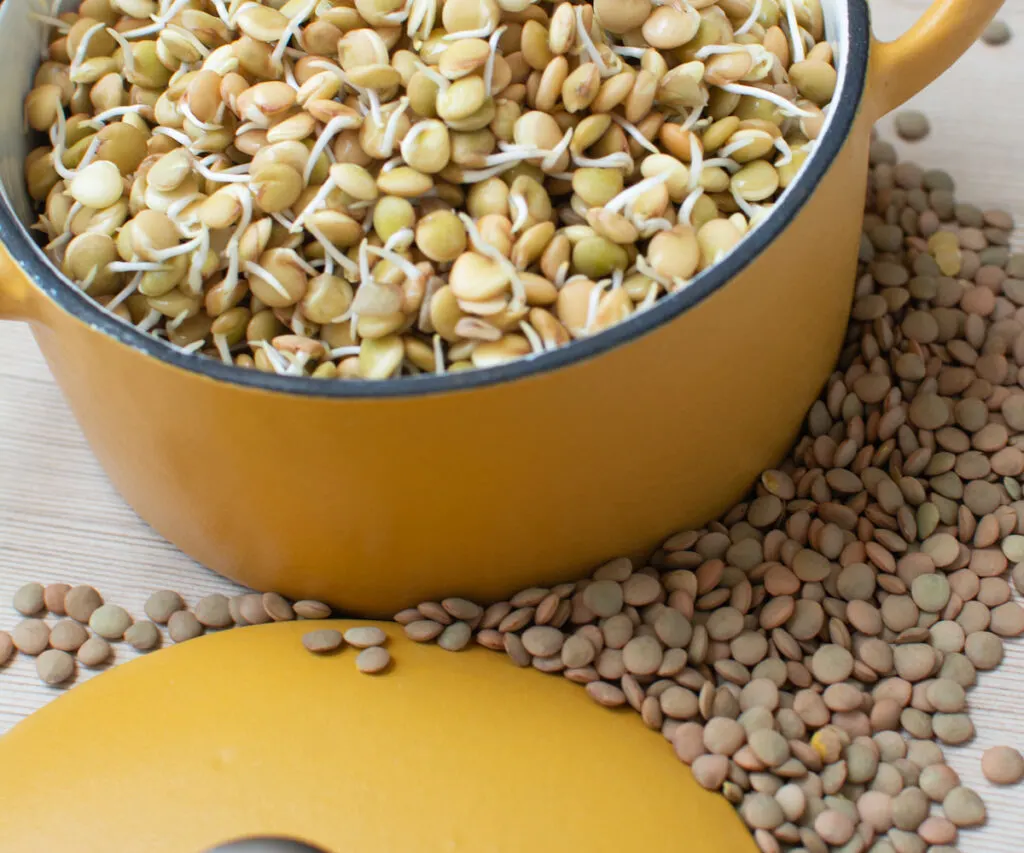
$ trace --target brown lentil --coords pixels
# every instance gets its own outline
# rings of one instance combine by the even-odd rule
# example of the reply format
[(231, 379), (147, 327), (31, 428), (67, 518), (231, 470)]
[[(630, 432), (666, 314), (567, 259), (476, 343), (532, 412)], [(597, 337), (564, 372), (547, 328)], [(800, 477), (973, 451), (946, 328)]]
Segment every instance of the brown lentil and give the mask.
[(151, 594), (144, 605), (144, 610), (147, 616), (155, 623), (161, 625), (166, 625), (172, 614), (186, 608), (185, 602), (177, 592), (170, 590), (160, 590)]
[(66, 614), (82, 624), (88, 624), (93, 612), (103, 604), (103, 599), (94, 588), (87, 586), (77, 586), (68, 590), (65, 596), (64, 607)]
[(930, 123), (926, 115), (916, 110), (904, 109), (895, 114), (894, 121), (894, 126), (897, 133), (902, 139), (909, 141), (918, 141), (926, 137), (930, 131)]
[(342, 633), (334, 629), (320, 629), (303, 634), (302, 644), (309, 651), (319, 654), (334, 652), (342, 646), (344, 641)]
[(98, 636), (92, 636), (77, 650), (77, 660), (84, 666), (91, 668), (96, 668), (101, 666), (109, 660), (112, 654), (112, 648), (106, 640)]
[(356, 656), (356, 666), (359, 671), (365, 674), (378, 674), (386, 670), (391, 665), (391, 656), (388, 650), (378, 645), (365, 648)]
[(49, 645), (50, 629), (42, 619), (30, 618), (19, 623), (11, 633), (13, 644), (20, 652), (33, 656), (41, 654)]
[(1008, 746), (997, 746), (987, 749), (983, 754), (981, 760), (981, 767), (986, 779), (994, 784), (1003, 785), (1015, 785), (1024, 777), (1024, 758), (1018, 750)]
[(45, 612), (45, 591), (42, 585), (33, 581), (20, 587), (15, 593), (13, 599), (14, 610), (27, 617), (35, 617)]
[(61, 684), (71, 679), (75, 672), (75, 658), (65, 651), (54, 649), (48, 649), (40, 654), (36, 660), (36, 668), (40, 679), (45, 684), (52, 686)]

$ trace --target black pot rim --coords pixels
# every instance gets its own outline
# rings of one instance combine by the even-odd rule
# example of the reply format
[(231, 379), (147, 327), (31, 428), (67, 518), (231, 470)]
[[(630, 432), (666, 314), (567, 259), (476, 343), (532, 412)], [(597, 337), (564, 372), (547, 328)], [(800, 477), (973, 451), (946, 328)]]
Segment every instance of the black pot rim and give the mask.
[(218, 360), (191, 356), (111, 315), (50, 268), (4, 194), (0, 193), (0, 239), (28, 279), (60, 308), (108, 336), (165, 364), (241, 388), (272, 391), (307, 397), (347, 399), (400, 398), (473, 390), (520, 380), (571, 366), (630, 342), (662, 326), (709, 297), (754, 262), (797, 216), (831, 167), (850, 134), (864, 96), (871, 38), (867, 0), (847, 0), (848, 41), (845, 47), (845, 88), (842, 99), (833, 103), (829, 125), (817, 143), (815, 154), (769, 218), (743, 241), (739, 249), (699, 276), (684, 291), (657, 301), (651, 308), (590, 338), (578, 340), (556, 350), (495, 367), (439, 376), (427, 374), (393, 380), (335, 381), (286, 376), (230, 366)]

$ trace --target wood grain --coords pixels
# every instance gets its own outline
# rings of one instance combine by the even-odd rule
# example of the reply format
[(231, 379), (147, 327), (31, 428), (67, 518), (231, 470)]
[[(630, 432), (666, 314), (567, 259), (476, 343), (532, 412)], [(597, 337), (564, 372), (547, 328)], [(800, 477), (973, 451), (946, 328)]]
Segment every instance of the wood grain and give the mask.
[[(148, 592), (166, 587), (185, 592), (191, 601), (212, 591), (233, 592), (238, 588), (193, 563), (157, 536), (121, 502), (90, 453), (25, 326), (0, 322), (0, 603), (0, 627), (12, 628), (17, 616), (6, 604), (19, 584), (31, 580), (94, 584), (106, 597), (140, 615)], [(960, 200), (1011, 210), (1024, 223), (1024, 112), (1014, 105), (1024, 86), (1024, 9), (1016, 1), (1002, 13), (1020, 36), (1008, 46), (996, 49), (977, 44), (964, 60), (912, 104), (928, 114), (934, 126), (930, 138), (913, 145), (899, 144), (901, 153), (928, 167), (944, 167), (956, 178)], [(985, 829), (962, 834), (963, 853), (1019, 853), (1024, 832), (1024, 813), (1019, 806), (1019, 790), (994, 790), (980, 779), (979, 756), (983, 748), (1004, 742), (1024, 749), (1024, 718), (1020, 696), (1024, 689), (1024, 644), (1010, 643), (1007, 662), (999, 672), (984, 675), (970, 697), (979, 731), (971, 746), (950, 751), (950, 760), (966, 781), (983, 789), (991, 818)], [(0, 733), (61, 692), (40, 685), (31, 660), (20, 657), (0, 674)], [(926, 0), (877, 0), (873, 5), (878, 34), (888, 39), (901, 33), (928, 4)], [(129, 659), (134, 653), (120, 646), (116, 660)], [(882, 122), (882, 134), (892, 139), (889, 119)], [(1024, 250), (1024, 234), (1018, 232), (1014, 245)]]

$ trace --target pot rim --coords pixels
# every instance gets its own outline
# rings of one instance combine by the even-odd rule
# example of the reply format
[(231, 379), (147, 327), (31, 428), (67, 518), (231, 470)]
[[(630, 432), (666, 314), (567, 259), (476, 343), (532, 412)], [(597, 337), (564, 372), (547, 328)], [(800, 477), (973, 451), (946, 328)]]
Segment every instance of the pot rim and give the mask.
[(296, 396), (335, 399), (405, 398), (481, 389), (525, 379), (572, 366), (629, 343), (665, 325), (711, 296), (757, 260), (774, 240), (793, 222), (832, 166), (848, 138), (862, 103), (867, 79), (871, 32), (866, 0), (834, 0), (846, 10), (847, 28), (840, 78), (841, 98), (834, 101), (830, 118), (801, 174), (770, 214), (731, 254), (695, 278), (686, 289), (657, 301), (652, 307), (591, 337), (576, 340), (557, 349), (494, 367), (440, 375), (429, 374), (385, 380), (334, 381), (282, 375), (230, 366), (218, 360), (187, 354), (108, 312), (66, 280), (51, 266), (15, 212), (6, 192), (0, 186), (0, 240), (29, 281), (67, 313), (118, 342), (169, 365), (206, 378), (247, 389), (278, 392)]

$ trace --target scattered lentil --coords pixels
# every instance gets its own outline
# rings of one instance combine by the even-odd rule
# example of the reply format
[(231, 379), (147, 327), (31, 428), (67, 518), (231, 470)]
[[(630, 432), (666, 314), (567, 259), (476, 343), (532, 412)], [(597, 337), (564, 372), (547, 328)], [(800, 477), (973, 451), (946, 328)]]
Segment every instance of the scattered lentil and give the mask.
[(229, 601), (227, 597), (221, 594), (212, 594), (203, 597), (197, 602), (193, 611), (196, 619), (204, 628), (221, 629), (228, 627), (234, 623), (230, 612)]
[(320, 619), (326, 619), (330, 617), (332, 612), (330, 607), (322, 602), (310, 600), (301, 600), (296, 602), (292, 605), (295, 613), (301, 619), (313, 620)]
[(176, 592), (171, 590), (160, 590), (151, 594), (144, 605), (144, 612), (155, 624), (166, 625), (173, 613), (186, 609), (186, 604), (182, 597)]
[(894, 126), (897, 133), (902, 139), (909, 141), (918, 141), (926, 137), (930, 131), (930, 123), (926, 115), (916, 110), (905, 109), (896, 113), (894, 120)]
[(161, 635), (156, 623), (146, 620), (141, 620), (132, 624), (124, 633), (124, 641), (139, 651), (149, 651), (160, 645)]
[(42, 585), (31, 581), (19, 588), (14, 594), (13, 603), (14, 608), (21, 614), (27, 617), (35, 617), (45, 612), (45, 591)]
[(88, 668), (96, 668), (101, 666), (109, 660), (112, 654), (112, 648), (106, 640), (98, 636), (92, 636), (77, 650), (77, 658), (80, 663)]
[(89, 586), (77, 586), (68, 590), (65, 596), (64, 607), (66, 614), (82, 624), (88, 624), (93, 612), (103, 604), (103, 599), (95, 589)]
[(36, 660), (36, 668), (40, 679), (47, 685), (59, 685), (71, 679), (75, 671), (75, 658), (67, 652), (56, 649), (48, 649), (40, 654)]
[(49, 644), (54, 649), (67, 652), (76, 652), (88, 639), (89, 635), (87, 629), (79, 623), (71, 619), (62, 619), (54, 625), (50, 633)]
[(15, 645), (12, 637), (9, 632), (0, 630), (0, 666), (3, 666), (11, 659), (15, 652)]
[(468, 623), (457, 621), (443, 628), (438, 638), (438, 645), (447, 651), (455, 652), (463, 650), (469, 643), (472, 638), (472, 629)]
[(262, 600), (264, 609), (274, 622), (290, 621), (294, 620), (296, 616), (295, 610), (290, 602), (282, 596), (276, 593), (264, 593)]
[(70, 585), (63, 583), (53, 583), (47, 585), (44, 590), (44, 601), (45, 609), (50, 613), (56, 616), (66, 616), (64, 603), (67, 592), (71, 589)]
[(1018, 750), (1008, 746), (997, 746), (988, 749), (982, 754), (981, 767), (985, 778), (992, 783), (1000, 785), (1015, 785), (1024, 777), (1024, 758)]
[(344, 633), (344, 639), (346, 643), (356, 648), (363, 649), (384, 645), (387, 640), (387, 636), (381, 628), (374, 626), (361, 626), (347, 629)]
[(103, 604), (91, 614), (88, 623), (93, 632), (107, 640), (120, 641), (132, 623), (132, 617), (124, 608), (113, 604)]
[(984, 822), (986, 815), (985, 807), (977, 793), (969, 788), (960, 786), (953, 789), (948, 793), (943, 801), (942, 806), (945, 816), (958, 827), (965, 827), (978, 826)]
[(1002, 19), (996, 19), (985, 29), (981, 38), (984, 43), (991, 46), (1000, 46), (1004, 45), (1010, 41), (1012, 37), (1012, 31), (1008, 24)]
[(42, 619), (31, 618), (22, 621), (14, 629), (11, 634), (14, 646), (21, 652), (33, 656), (38, 655), (49, 646), (50, 629)]
[(170, 638), (174, 643), (180, 643), (201, 636), (203, 632), (203, 627), (194, 614), (187, 610), (181, 610), (171, 614), (167, 625)]
[(336, 651), (344, 644), (344, 637), (340, 631), (333, 629), (319, 629), (303, 634), (302, 643), (306, 649), (317, 654), (324, 654)]
[(358, 655), (356, 659), (356, 666), (360, 672), (367, 674), (377, 674), (382, 672), (388, 668), (391, 662), (391, 656), (387, 649), (380, 646), (372, 646), (363, 649)]

